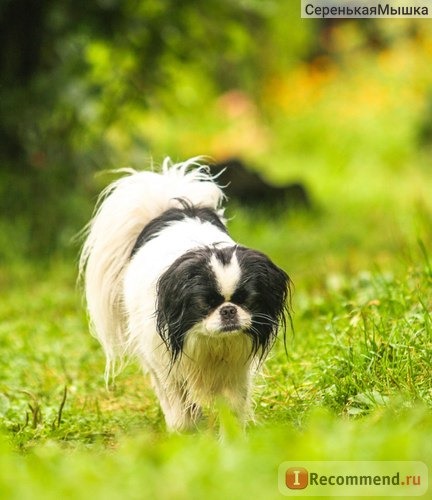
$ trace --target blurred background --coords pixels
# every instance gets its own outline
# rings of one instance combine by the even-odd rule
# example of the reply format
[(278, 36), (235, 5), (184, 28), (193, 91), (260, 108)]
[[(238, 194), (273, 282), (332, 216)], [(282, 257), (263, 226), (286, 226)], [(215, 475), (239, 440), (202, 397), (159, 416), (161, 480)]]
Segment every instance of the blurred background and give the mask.
[[(296, 236), (297, 246), (291, 243), (290, 252), (303, 255), (311, 247), (330, 246), (347, 251), (366, 242), (369, 231), (386, 232), (390, 213), (399, 211), (397, 227), (411, 231), (408, 210), (414, 209), (424, 229), (430, 230), (430, 173), (432, 166), (432, 26), (429, 20), (394, 19), (346, 20), (301, 20), (299, 1), (211, 0), (201, 3), (191, 0), (72, 0), (2, 0), (0, 8), (0, 258), (4, 263), (19, 256), (48, 257), (58, 253), (77, 254), (71, 239), (88, 220), (98, 192), (111, 178), (95, 173), (122, 167), (147, 168), (153, 161), (157, 166), (166, 155), (177, 161), (204, 153), (219, 163), (236, 157), (270, 184), (278, 187), (295, 182), (303, 187), (311, 201), (308, 216), (292, 216), (287, 232)], [(281, 234), (273, 230), (262, 235), (284, 260)], [(241, 223), (246, 235), (258, 231), (255, 219)], [(313, 236), (322, 225), (333, 228), (318, 239)], [(363, 233), (352, 232), (351, 225), (364, 224)], [(334, 219), (322, 215), (336, 212)], [(379, 215), (389, 206), (384, 219)]]

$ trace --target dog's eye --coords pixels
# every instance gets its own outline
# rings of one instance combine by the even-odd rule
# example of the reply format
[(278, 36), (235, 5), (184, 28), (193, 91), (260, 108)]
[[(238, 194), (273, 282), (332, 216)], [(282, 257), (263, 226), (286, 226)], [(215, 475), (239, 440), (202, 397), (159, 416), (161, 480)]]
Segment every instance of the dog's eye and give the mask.
[(219, 294), (215, 292), (216, 293), (212, 293), (207, 296), (207, 303), (210, 307), (214, 308), (222, 304), (224, 301), (223, 297)]
[(235, 303), (240, 305), (244, 303), (246, 300), (248, 296), (247, 292), (243, 289), (240, 289), (236, 291), (231, 298), (231, 301)]

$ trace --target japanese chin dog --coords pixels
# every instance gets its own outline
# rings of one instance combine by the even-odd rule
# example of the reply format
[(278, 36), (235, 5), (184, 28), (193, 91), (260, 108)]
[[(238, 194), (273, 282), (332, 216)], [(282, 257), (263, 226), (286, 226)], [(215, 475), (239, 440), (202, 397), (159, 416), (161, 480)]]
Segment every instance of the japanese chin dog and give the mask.
[(183, 430), (194, 427), (200, 418), (202, 408), (221, 398), (242, 423), (252, 416), (250, 400), (253, 374), (265, 358), (276, 337), (279, 327), (285, 327), (289, 312), (290, 278), (263, 253), (238, 244), (228, 234), (221, 206), (224, 194), (207, 167), (199, 164), (200, 159), (195, 158), (176, 165), (166, 158), (161, 172), (124, 170), (125, 175), (107, 187), (101, 194), (94, 215), (87, 228), (86, 238), (80, 258), (80, 273), (83, 278), (88, 311), (92, 330), (104, 349), (107, 360), (106, 378), (112, 374), (116, 359), (135, 355), (149, 374), (169, 430)]

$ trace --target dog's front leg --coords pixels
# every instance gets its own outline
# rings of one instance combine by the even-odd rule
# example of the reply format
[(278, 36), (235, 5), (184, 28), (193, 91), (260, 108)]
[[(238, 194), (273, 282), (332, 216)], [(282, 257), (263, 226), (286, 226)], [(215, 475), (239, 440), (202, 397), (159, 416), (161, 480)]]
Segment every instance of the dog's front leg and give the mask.
[(191, 430), (195, 428), (201, 416), (201, 408), (189, 400), (186, 388), (179, 382), (170, 378), (161, 380), (155, 372), (151, 372), (152, 383), (159, 400), (165, 419), (168, 430), (173, 431), (182, 431)]

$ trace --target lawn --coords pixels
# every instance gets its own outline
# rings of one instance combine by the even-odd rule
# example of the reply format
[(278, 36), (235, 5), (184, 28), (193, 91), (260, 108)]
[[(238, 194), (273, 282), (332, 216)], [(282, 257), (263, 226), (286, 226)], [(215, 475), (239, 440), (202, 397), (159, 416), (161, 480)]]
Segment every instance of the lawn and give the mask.
[(432, 386), (431, 382), (432, 348), (431, 333), (432, 233), (426, 171), (407, 169), (394, 179), (391, 190), (385, 176), (374, 178), (374, 189), (368, 190), (366, 181), (351, 198), (342, 195), (354, 187), (342, 178), (337, 188), (316, 189), (313, 212), (285, 214), (270, 220), (264, 214), (247, 212), (239, 208), (230, 210), (232, 235), (241, 242), (265, 251), (292, 276), (295, 286), (293, 297), (293, 331), (286, 331), (286, 353), (281, 336), (257, 381), (254, 398), (256, 418), (244, 435), (222, 410), (220, 416), (221, 438), (213, 421), (195, 434), (169, 435), (148, 381), (132, 361), (107, 391), (103, 378), (104, 358), (98, 343), (90, 336), (76, 279), (76, 259), (59, 256), (48, 261), (9, 261), (0, 270), (0, 378), (0, 497), (10, 499), (97, 498), (190, 498), (281, 498), (276, 481), (279, 463), (291, 460), (418, 460), (432, 466)]

